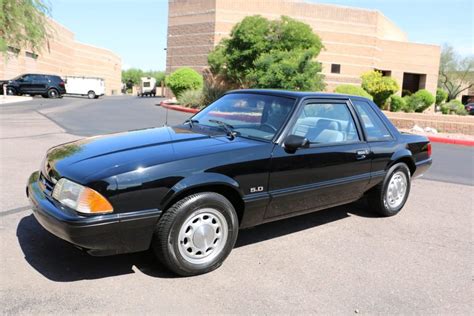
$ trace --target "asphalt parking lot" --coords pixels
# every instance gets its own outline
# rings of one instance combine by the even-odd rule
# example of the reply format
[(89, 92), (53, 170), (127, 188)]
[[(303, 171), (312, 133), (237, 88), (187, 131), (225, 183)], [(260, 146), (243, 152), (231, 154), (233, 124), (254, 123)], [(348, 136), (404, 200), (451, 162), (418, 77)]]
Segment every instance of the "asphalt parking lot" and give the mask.
[(32, 216), (25, 194), (25, 183), (29, 174), (38, 168), (46, 149), (54, 145), (85, 136), (163, 125), (167, 119), (170, 126), (186, 119), (189, 115), (163, 109), (155, 105), (160, 99), (119, 96), (93, 100), (81, 98), (65, 98), (58, 100), (39, 99), (15, 105), (0, 105), (0, 159), (1, 163), (0, 202), (0, 310), (1, 314), (74, 313), (155, 313), (229, 313), (284, 314), (288, 313), (401, 314), (472, 314), (472, 229), (474, 157), (472, 147), (433, 145), (434, 165), (424, 177), (413, 182), (410, 199), (402, 212), (393, 218), (377, 218), (370, 213), (364, 203), (357, 203), (264, 225), (240, 232), (237, 246), (221, 268), (209, 274), (190, 278), (176, 278), (159, 265), (149, 252), (100, 258), (87, 255), (45, 231)]

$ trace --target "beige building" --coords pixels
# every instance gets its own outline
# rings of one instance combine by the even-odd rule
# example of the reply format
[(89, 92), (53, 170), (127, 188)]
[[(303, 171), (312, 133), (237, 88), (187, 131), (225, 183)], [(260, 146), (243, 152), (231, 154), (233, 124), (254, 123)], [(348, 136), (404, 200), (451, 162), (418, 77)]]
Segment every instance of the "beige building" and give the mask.
[(121, 58), (111, 51), (75, 41), (73, 33), (63, 26), (50, 19), (51, 31), (51, 36), (47, 41), (44, 48), (39, 52), (34, 52), (27, 50), (21, 50), (17, 56), (13, 53), (16, 48), (10, 47), (7, 58), (0, 56), (0, 79), (10, 79), (18, 75), (25, 73), (35, 73), (56, 74), (62, 76), (87, 76), (104, 78), (107, 95), (117, 94), (121, 92)]
[(190, 66), (200, 71), (207, 66), (207, 55), (222, 38), (228, 36), (233, 26), (247, 16), (259, 14), (270, 19), (277, 19), (283, 14), (306, 23), (321, 37), (325, 48), (317, 59), (322, 63), (328, 91), (333, 91), (338, 84), (360, 84), (360, 77), (363, 72), (376, 69), (396, 79), (400, 86), (406, 90), (415, 91), (424, 88), (435, 94), (437, 84), (440, 54), (440, 46), (409, 42), (405, 33), (379, 11), (331, 5), (311, 3), (299, 0), (169, 0), (167, 63), (168, 72), (184, 66)]

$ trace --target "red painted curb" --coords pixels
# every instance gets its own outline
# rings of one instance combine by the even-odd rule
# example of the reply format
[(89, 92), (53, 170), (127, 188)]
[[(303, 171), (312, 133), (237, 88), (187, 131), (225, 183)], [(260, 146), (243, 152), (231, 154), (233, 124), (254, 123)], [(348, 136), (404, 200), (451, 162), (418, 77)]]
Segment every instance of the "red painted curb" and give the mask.
[(174, 105), (161, 101), (160, 104), (162, 107), (173, 110), (178, 111), (189, 113), (196, 113), (200, 111), (197, 109), (188, 108), (178, 105)]
[(431, 142), (440, 143), (451, 144), (469, 146), (474, 146), (474, 140), (470, 140), (460, 139), (449, 138), (434, 136), (427, 136)]
[[(474, 146), (474, 140), (457, 139), (451, 138), (442, 137), (434, 136), (427, 136), (431, 142), (438, 143), (452, 144), (459, 145), (470, 146)], [(161, 106), (168, 109), (189, 113), (194, 113), (192, 114), (199, 112), (199, 110), (197, 109), (188, 108), (178, 105), (173, 105), (168, 103), (164, 101), (160, 101), (160, 106)]]

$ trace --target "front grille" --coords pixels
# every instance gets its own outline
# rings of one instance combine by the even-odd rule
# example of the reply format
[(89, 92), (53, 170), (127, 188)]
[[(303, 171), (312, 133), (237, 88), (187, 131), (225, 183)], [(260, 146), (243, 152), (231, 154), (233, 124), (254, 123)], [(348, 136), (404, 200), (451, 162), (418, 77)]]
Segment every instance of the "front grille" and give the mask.
[(39, 180), (42, 186), (44, 191), (47, 195), (51, 195), (52, 193), (53, 187), (54, 189), (54, 184), (44, 176), (42, 172), (41, 171)]

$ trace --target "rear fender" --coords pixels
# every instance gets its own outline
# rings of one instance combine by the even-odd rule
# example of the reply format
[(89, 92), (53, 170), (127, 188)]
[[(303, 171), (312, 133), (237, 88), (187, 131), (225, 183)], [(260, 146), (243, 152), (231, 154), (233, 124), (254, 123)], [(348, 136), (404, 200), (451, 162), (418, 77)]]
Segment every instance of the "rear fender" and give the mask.
[(386, 166), (385, 170), (388, 171), (394, 164), (399, 162), (403, 162), (407, 164), (412, 174), (413, 174), (416, 168), (416, 166), (415, 161), (414, 161), (412, 152), (408, 149), (404, 148), (406, 149), (399, 150), (394, 153), (391, 158), (388, 165)]

